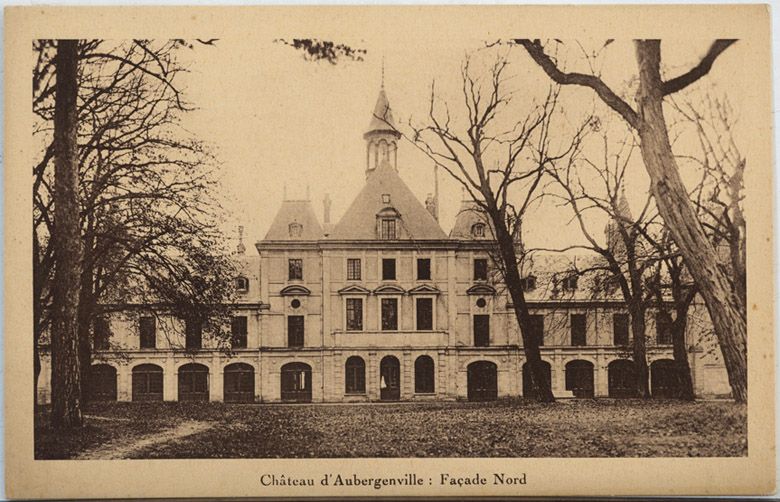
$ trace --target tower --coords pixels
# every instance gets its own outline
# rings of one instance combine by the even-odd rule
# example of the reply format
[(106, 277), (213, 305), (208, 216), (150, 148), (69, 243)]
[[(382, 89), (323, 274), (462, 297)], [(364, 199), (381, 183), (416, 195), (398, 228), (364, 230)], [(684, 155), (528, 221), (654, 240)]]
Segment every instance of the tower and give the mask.
[(368, 177), (374, 170), (385, 162), (389, 163), (397, 171), (397, 154), (398, 140), (402, 135), (397, 131), (387, 96), (384, 89), (383, 81), (380, 90), (368, 129), (363, 136), (366, 142), (366, 176)]
[(625, 226), (629, 225), (633, 218), (630, 209), (625, 193), (625, 187), (621, 186), (617, 202), (616, 212), (606, 226), (605, 231), (607, 243), (607, 247), (614, 255), (619, 255), (625, 252), (625, 246), (620, 233), (620, 226)]

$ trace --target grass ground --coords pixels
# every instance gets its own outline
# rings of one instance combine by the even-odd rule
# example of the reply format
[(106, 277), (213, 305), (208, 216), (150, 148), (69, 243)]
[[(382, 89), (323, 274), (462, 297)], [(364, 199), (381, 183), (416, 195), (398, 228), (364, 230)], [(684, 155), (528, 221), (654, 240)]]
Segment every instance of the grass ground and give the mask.
[(672, 456), (743, 456), (747, 454), (746, 407), (729, 402), (697, 402), (614, 400), (569, 400), (548, 405), (518, 401), (483, 403), (417, 403), (333, 405), (228, 405), (220, 403), (97, 403), (86, 406), (84, 429), (56, 435), (47, 425), (47, 410), (41, 410), (35, 418), (35, 456), (39, 459), (84, 458), (212, 458), (335, 457), (641, 457)]

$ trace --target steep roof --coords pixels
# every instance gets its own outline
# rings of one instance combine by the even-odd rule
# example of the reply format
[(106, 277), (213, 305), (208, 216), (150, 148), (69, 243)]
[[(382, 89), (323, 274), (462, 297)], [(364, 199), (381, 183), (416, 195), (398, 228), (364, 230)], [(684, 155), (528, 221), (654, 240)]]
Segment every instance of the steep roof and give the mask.
[(365, 135), (367, 135), (377, 132), (391, 132), (394, 134), (401, 136), (397, 131), (393, 116), (385, 90), (382, 88), (379, 93), (368, 129)]
[[(382, 211), (389, 208), (394, 209), (401, 221), (397, 230), (399, 240), (432, 240), (447, 239), (446, 235), (437, 222), (414, 195), (395, 170), (389, 163), (385, 162), (369, 174), (366, 184), (334, 228), (328, 238), (336, 240), (376, 240), (377, 215)], [(390, 203), (383, 202), (383, 194), (390, 194)]]
[[(315, 215), (309, 200), (284, 200), (263, 240), (284, 241), (317, 240), (323, 236), (323, 231)], [(291, 231), (290, 225), (296, 223), (302, 226), (299, 235)]]

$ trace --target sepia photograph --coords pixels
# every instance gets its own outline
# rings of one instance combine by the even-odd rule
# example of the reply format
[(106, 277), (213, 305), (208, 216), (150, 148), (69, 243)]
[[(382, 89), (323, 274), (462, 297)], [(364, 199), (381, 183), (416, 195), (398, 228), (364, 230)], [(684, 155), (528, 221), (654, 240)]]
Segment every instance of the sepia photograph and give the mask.
[[(5, 229), (31, 241), (12, 249), (29, 268), (6, 275), (6, 297), (27, 296), (5, 308), (16, 310), (12, 372), (24, 443), (12, 454), (58, 476), (100, 460), (107, 469), (167, 470), (166, 466), (215, 465), (231, 471), (230, 459), (255, 460), (243, 495), (541, 494), (537, 462), (629, 462), (688, 458), (691, 470), (712, 465), (762, 465), (739, 492), (774, 490), (772, 184), (769, 59), (762, 74), (753, 63), (769, 52), (768, 17), (762, 8), (737, 9), (740, 29), (638, 38), (629, 31), (610, 39), (576, 29), (555, 32), (557, 38), (518, 38), (539, 31), (471, 27), (462, 34), (423, 34), (415, 17), (462, 26), (471, 14), (495, 18), (526, 8), (259, 8), (161, 10), (187, 19), (189, 29), (128, 32), (33, 30), (10, 43), (22, 82), (16, 127), (25, 144), (9, 164), (6, 210), (19, 216)], [(33, 11), (6, 11), (6, 26), (37, 26)], [(77, 8), (41, 10), (42, 25), (69, 20)], [(19, 482), (19, 496), (73, 496)], [(128, 9), (131, 26), (155, 18), (153, 11)], [(122, 18), (122, 9), (93, 9), (94, 21)], [(738, 33), (753, 18), (764, 25), (755, 39)], [(69, 493), (93, 496), (115, 492), (74, 485)], [(132, 494), (166, 496), (167, 491), (133, 485)], [(373, 464), (384, 459), (448, 462), (437, 464)], [(705, 484), (703, 474), (680, 486), (686, 494)], [(312, 459), (349, 459), (350, 464), (305, 464)], [(234, 495), (223, 481), (210, 495)], [(722, 21), (732, 12), (725, 6), (710, 15)], [(287, 459), (290, 470), (264, 459)], [(13, 183), (22, 198), (7, 197)]]

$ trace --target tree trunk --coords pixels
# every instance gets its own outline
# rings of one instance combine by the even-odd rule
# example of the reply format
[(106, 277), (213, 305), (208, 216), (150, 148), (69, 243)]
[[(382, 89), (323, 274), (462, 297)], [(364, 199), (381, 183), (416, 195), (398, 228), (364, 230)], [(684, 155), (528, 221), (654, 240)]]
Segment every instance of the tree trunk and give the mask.
[(90, 372), (92, 360), (92, 321), (95, 310), (95, 301), (93, 275), (88, 265), (90, 261), (87, 256), (91, 247), (91, 242), (88, 240), (85, 244), (85, 253), (80, 285), (80, 294), (78, 312), (79, 340), (79, 357), (81, 377), (81, 396), (82, 402), (86, 402), (86, 395), (89, 384)]
[[(646, 333), (645, 310), (641, 305), (630, 304), (629, 308), (631, 320), (632, 338), (632, 358), (635, 370), (637, 397), (645, 399), (650, 397), (649, 386), (649, 373), (646, 355)], [(637, 303), (635, 299), (632, 303)]]
[(720, 260), (714, 248), (707, 238), (689, 200), (687, 191), (679, 175), (678, 167), (669, 142), (668, 131), (663, 112), (662, 80), (660, 74), (660, 40), (642, 40), (636, 42), (636, 52), (639, 69), (640, 83), (637, 95), (638, 112), (640, 117), (638, 130), (642, 156), (651, 181), (652, 192), (660, 213), (682, 254), (708, 309), (723, 355), (733, 395), (737, 402), (747, 401), (747, 379), (746, 314), (745, 304), (733, 281), (719, 265)]
[(530, 370), (526, 373), (531, 376), (531, 388), (536, 394), (533, 398), (541, 402), (555, 402), (551, 387), (547, 379), (546, 367), (543, 363), (541, 358), (538, 340), (534, 339), (530, 330), (530, 315), (525, 300), (517, 264), (517, 256), (514, 239), (508, 231), (502, 218), (497, 210), (490, 210), (490, 216), (496, 230), (501, 259), (503, 263), (505, 283), (510, 293), (515, 313), (520, 329), (526, 361)]
[(54, 195), (55, 215), (54, 235), (56, 264), (53, 285), (53, 314), (51, 334), (52, 352), (52, 403), (51, 424), (56, 428), (82, 426), (80, 391), (80, 368), (78, 354), (78, 309), (82, 253), (80, 233), (78, 182), (77, 129), (78, 124), (77, 99), (78, 40), (59, 40), (57, 44), (56, 69), (56, 91), (54, 129), (56, 158), (55, 165), (55, 191)]
[(693, 401), (695, 397), (687, 353), (687, 346), (685, 338), (685, 333), (687, 325), (687, 307), (682, 313), (678, 307), (676, 316), (672, 324), (671, 329), (673, 348), (673, 354), (680, 393), (678, 397), (683, 400), (689, 401)]

